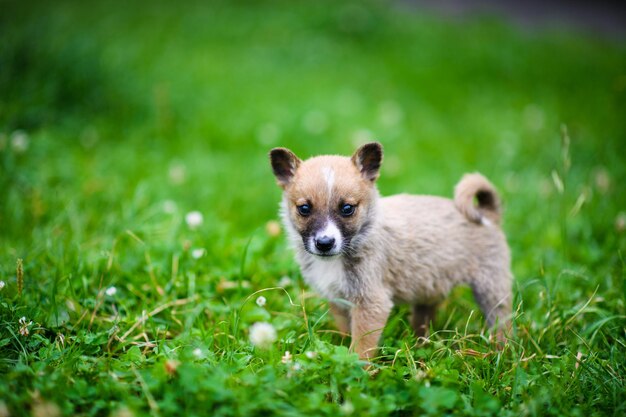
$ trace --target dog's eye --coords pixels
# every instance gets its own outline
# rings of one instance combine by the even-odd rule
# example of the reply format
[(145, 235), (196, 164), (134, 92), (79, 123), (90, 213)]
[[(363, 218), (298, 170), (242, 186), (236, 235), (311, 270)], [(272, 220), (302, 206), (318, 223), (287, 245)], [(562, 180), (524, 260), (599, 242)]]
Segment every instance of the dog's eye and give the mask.
[(353, 215), (355, 211), (356, 207), (355, 205), (347, 204), (343, 204), (340, 208), (340, 212), (342, 216), (347, 217)]
[(305, 217), (310, 215), (311, 213), (311, 206), (308, 204), (304, 204), (297, 206), (298, 213), (302, 216), (304, 216)]

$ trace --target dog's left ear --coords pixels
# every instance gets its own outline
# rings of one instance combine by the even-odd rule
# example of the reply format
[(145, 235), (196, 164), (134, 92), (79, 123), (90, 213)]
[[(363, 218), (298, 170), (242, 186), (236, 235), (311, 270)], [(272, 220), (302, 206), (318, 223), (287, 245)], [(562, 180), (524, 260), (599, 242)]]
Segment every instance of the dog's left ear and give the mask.
[(301, 162), (301, 161), (291, 150), (284, 148), (275, 148), (270, 151), (270, 159), (273, 171), (279, 185), (284, 189), (291, 181), (295, 173)]
[(383, 149), (381, 144), (377, 142), (370, 143), (367, 143), (356, 150), (351, 159), (354, 164), (361, 173), (362, 176), (367, 180), (374, 182), (378, 178), (380, 166), (381, 166), (383, 155)]

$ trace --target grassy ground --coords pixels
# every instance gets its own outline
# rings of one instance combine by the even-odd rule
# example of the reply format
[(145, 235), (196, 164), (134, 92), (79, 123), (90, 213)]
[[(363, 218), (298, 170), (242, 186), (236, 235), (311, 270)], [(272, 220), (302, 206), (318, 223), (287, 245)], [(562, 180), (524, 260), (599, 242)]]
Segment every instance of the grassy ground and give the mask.
[[(411, 9), (379, 3), (289, 2), (145, 3), (3, 3), (0, 26), (0, 279), (6, 284), (0, 291), (0, 415), (214, 415), (219, 416), (298, 415), (624, 415), (626, 411), (626, 260), (626, 163), (626, 52), (624, 44), (562, 32), (526, 33), (497, 21), (446, 22)], [(282, 235), (273, 230), (279, 194), (265, 156), (271, 146), (288, 146), (303, 156), (322, 153), (351, 153), (356, 145), (372, 138), (382, 141), (387, 152), (379, 186), (383, 194), (405, 192), (449, 195), (463, 172), (480, 170), (498, 186), (506, 203), (505, 226), (513, 253), (515, 284), (515, 333), (504, 352), (491, 352), (481, 316), (467, 289), (457, 289), (442, 307), (429, 342), (417, 341), (410, 332), (405, 308), (400, 307), (385, 330), (381, 355), (368, 373), (347, 349), (349, 340), (335, 333), (324, 301), (308, 291)], [(273, 324), (279, 337), (268, 350), (253, 347), (249, 340), (249, 327), (260, 320)], [(192, 210), (202, 212), (204, 222), (193, 230), (184, 219)]]

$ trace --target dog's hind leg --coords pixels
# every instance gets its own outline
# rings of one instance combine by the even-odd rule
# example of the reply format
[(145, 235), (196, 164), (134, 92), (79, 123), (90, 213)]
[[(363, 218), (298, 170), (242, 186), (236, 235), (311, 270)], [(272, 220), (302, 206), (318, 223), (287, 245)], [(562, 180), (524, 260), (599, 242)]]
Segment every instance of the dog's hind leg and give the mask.
[(496, 334), (498, 342), (503, 343), (510, 326), (510, 321), (512, 313), (512, 276), (508, 268), (492, 268), (484, 268), (479, 276), (473, 281), (471, 285), (475, 299), (485, 317), (488, 326), (492, 327), (496, 326)]
[(421, 305), (417, 304), (412, 306), (411, 320), (411, 324), (417, 337), (424, 337), (428, 336), (430, 324), (434, 320), (436, 309), (436, 305)]

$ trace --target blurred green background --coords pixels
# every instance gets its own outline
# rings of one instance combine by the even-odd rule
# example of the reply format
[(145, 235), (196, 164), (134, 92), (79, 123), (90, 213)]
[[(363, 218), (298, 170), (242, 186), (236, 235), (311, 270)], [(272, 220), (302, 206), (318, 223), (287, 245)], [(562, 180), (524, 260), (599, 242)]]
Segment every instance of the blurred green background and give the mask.
[[(326, 153), (349, 154), (361, 143), (378, 139), (386, 149), (379, 187), (383, 195), (401, 192), (448, 195), (464, 172), (481, 171), (498, 186), (505, 204), (505, 227), (512, 250), (519, 320), (535, 339), (555, 313), (574, 326), (581, 341), (565, 325), (534, 344), (547, 352), (611, 352), (612, 369), (624, 369), (624, 251), (626, 247), (626, 47), (621, 37), (601, 37), (570, 29), (526, 29), (495, 18), (448, 20), (403, 2), (258, 1), (120, 2), (24, 2), (2, 1), (0, 16), (0, 278), (8, 284), (2, 295), (5, 350), (2, 367), (22, 375), (12, 367), (44, 345), (20, 346), (6, 331), (25, 313), (51, 332), (66, 331), (69, 338), (82, 311), (67, 307), (67, 301), (93, 309), (101, 289), (115, 284), (122, 292), (118, 307), (104, 306), (126, 330), (143, 308), (197, 292), (208, 301), (184, 323), (164, 320), (175, 338), (191, 327), (206, 329), (229, 317), (228, 309), (254, 290), (275, 286), (282, 275), (300, 276), (283, 237), (267, 236), (266, 223), (276, 219), (280, 192), (268, 166), (267, 153), (274, 146), (287, 146), (303, 157)], [(474, 306), (468, 291), (455, 293), (435, 327), (463, 327)], [(610, 409), (623, 399), (623, 378), (612, 379), (613, 396), (600, 392), (586, 406)], [(246, 280), (251, 288), (233, 295), (220, 294), (219, 281)], [(26, 274), (24, 297), (17, 299), (15, 261), (23, 257)], [(579, 402), (601, 382), (600, 372), (591, 374), (572, 401)], [(200, 211), (205, 222), (194, 231), (185, 224), (186, 213)], [(111, 324), (99, 314), (92, 331), (108, 332)], [(213, 308), (216, 317), (198, 324), (199, 311)], [(393, 346), (400, 331), (396, 319), (386, 340)], [(199, 261), (189, 254), (194, 247), (207, 250)], [(590, 315), (575, 313), (589, 301)], [(324, 306), (313, 312), (325, 324)], [(274, 312), (289, 308), (274, 299)], [(470, 329), (478, 331), (480, 322), (472, 322)], [(0, 392), (16, 391), (7, 384)], [(156, 292), (155, 282), (167, 290)]]
[[(624, 43), (561, 31), (528, 32), (493, 19), (446, 22), (403, 3), (371, 2), (215, 2), (184, 3), (56, 2), (3, 3), (0, 61), (0, 109), (3, 203), (0, 212), (6, 254), (23, 256), (49, 240), (52, 223), (63, 229), (62, 236), (80, 246), (103, 230), (123, 231), (129, 228), (150, 233), (162, 202), (172, 200), (182, 211), (201, 210), (215, 228), (228, 230), (229, 238), (243, 238), (275, 216), (279, 192), (268, 169), (266, 154), (272, 146), (287, 146), (303, 157), (324, 153), (350, 154), (359, 143), (377, 139), (385, 145), (386, 157), (380, 187), (383, 194), (406, 192), (448, 195), (463, 172), (479, 170), (498, 184), (506, 203), (506, 221), (513, 247), (523, 258), (534, 251), (558, 250), (549, 237), (552, 228), (566, 219), (550, 218), (550, 195), (556, 193), (551, 172), (562, 168), (561, 128), (566, 125), (571, 141), (565, 205), (573, 206), (582, 193), (585, 199), (573, 239), (591, 237), (589, 244), (603, 246), (615, 231), (614, 223), (625, 201), (622, 185), (626, 170), (623, 154), (626, 131), (624, 119), (626, 80)], [(22, 153), (10, 144), (26, 139), (29, 147)]]

